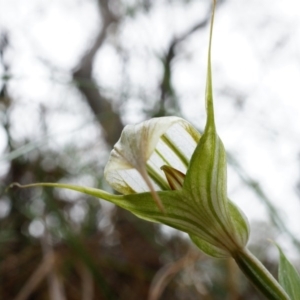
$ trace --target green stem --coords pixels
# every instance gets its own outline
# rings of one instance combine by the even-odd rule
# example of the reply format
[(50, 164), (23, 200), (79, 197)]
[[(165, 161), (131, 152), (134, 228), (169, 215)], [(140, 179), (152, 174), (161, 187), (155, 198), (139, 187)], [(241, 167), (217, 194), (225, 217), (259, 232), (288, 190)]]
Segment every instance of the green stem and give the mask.
[(290, 300), (289, 296), (288, 296), (284, 290), (276, 280), (270, 273), (254, 255), (246, 248), (233, 254), (233, 257), (241, 270), (258, 290), (265, 296), (270, 300)]

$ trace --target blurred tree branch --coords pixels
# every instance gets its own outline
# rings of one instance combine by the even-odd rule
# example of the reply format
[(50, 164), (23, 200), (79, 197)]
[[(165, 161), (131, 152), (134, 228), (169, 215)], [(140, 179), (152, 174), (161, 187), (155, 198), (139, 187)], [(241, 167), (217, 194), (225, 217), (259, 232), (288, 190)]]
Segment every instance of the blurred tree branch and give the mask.
[[(180, 113), (176, 99), (175, 91), (172, 84), (172, 64), (177, 54), (176, 48), (182, 43), (186, 41), (188, 38), (199, 30), (205, 28), (210, 18), (210, 13), (211, 9), (209, 8), (204, 18), (192, 26), (182, 34), (178, 36), (173, 38), (169, 45), (167, 50), (163, 56), (162, 54), (161, 60), (163, 67), (163, 74), (160, 85), (160, 92), (159, 107), (157, 113), (153, 116), (163, 116), (168, 114), (167, 111), (166, 106), (168, 99), (171, 103), (170, 106), (177, 108), (178, 113)], [(220, 5), (225, 1), (220, 1)]]
[(208, 23), (210, 15), (208, 11), (204, 19), (194, 25), (180, 36), (174, 37), (169, 46), (165, 54), (162, 56), (161, 61), (163, 65), (163, 70), (164, 68), (162, 79), (160, 85), (160, 92), (159, 107), (158, 111), (154, 116), (163, 116), (167, 114), (166, 108), (166, 104), (167, 100), (171, 100), (171, 106), (176, 107), (178, 106), (176, 102), (175, 92), (172, 83), (172, 64), (177, 54), (176, 47), (200, 29), (204, 28)]
[(87, 52), (82, 57), (76, 69), (73, 73), (73, 80), (78, 83), (78, 87), (80, 91), (84, 96), (88, 104), (95, 115), (98, 119), (105, 133), (105, 138), (108, 144), (112, 147), (118, 139), (122, 130), (123, 126), (119, 113), (114, 112), (113, 106), (111, 101), (101, 94), (94, 79), (92, 74), (95, 57), (98, 51), (104, 43), (106, 39), (108, 30), (111, 25), (117, 25), (120, 19), (119, 17), (112, 12), (109, 6), (109, 0), (97, 0), (99, 10), (102, 22), (102, 26), (97, 34), (93, 44)]

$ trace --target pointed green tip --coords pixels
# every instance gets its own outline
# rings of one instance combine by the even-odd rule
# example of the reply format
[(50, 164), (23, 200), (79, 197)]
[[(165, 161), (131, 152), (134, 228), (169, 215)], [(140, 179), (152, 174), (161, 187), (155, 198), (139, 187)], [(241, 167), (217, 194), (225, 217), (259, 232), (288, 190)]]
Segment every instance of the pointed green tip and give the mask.
[(209, 42), (208, 55), (207, 79), (206, 86), (206, 100), (207, 120), (206, 127), (205, 131), (212, 127), (214, 128), (215, 126), (214, 115), (213, 98), (212, 81), (211, 60), (212, 37), (213, 33), (214, 16), (215, 12), (216, 2), (217, 1), (213, 0), (212, 11), (210, 26)]
[(122, 200), (123, 196), (121, 195), (116, 195), (108, 193), (105, 191), (99, 189), (82, 186), (61, 183), (57, 183), (39, 182), (41, 183), (36, 183), (24, 185), (22, 185), (18, 183), (13, 183), (8, 187), (11, 188), (13, 187), (24, 188), (45, 187), (56, 188), (66, 189), (75, 191), (98, 198), (100, 198), (109, 201), (113, 203), (118, 204), (118, 201)]

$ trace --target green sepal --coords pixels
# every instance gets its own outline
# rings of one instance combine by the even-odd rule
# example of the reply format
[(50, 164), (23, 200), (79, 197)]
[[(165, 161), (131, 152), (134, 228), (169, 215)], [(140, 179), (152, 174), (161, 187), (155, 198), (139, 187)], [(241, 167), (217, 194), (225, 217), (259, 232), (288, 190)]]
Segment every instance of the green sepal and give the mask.
[[(240, 235), (238, 240), (244, 240), (246, 244), (249, 236), (249, 226), (247, 220), (244, 216), (243, 212), (232, 202), (228, 199), (229, 207), (230, 214), (232, 218), (236, 229), (236, 233)], [(189, 236), (199, 249), (208, 255), (217, 258), (226, 258), (231, 256), (231, 254), (223, 249), (212, 245), (212, 244), (205, 241), (197, 236), (190, 234)]]
[(37, 183), (33, 184), (27, 185), (12, 184), (21, 188), (40, 187), (62, 188), (77, 191), (88, 195), (106, 200), (117, 205), (118, 206), (128, 210), (140, 218), (153, 222), (158, 222), (172, 227), (182, 231), (206, 238), (209, 241), (215, 242), (215, 238), (207, 231), (207, 233), (203, 233), (201, 229), (201, 223), (199, 227), (199, 218), (195, 212), (194, 207), (187, 204), (183, 199), (185, 198), (182, 191), (163, 191), (157, 192), (165, 208), (165, 212), (161, 211), (153, 200), (152, 195), (150, 192), (125, 195), (117, 195), (111, 194), (99, 189), (67, 184), (55, 183)]
[(63, 188), (76, 191), (95, 197), (107, 200), (129, 211), (139, 217), (148, 221), (161, 223), (182, 231), (187, 233), (204, 241), (202, 244), (207, 246), (198, 247), (201, 249), (209, 249), (208, 243), (209, 244), (213, 245), (209, 248), (214, 249), (214, 247), (222, 249), (226, 252), (227, 250), (227, 244), (226, 240), (222, 240), (214, 230), (211, 230), (210, 225), (204, 222), (199, 215), (199, 211), (189, 202), (190, 194), (182, 190), (162, 191), (157, 192), (165, 209), (165, 213), (161, 211), (153, 200), (152, 195), (150, 192), (125, 195), (117, 195), (111, 194), (99, 189), (73, 185), (56, 183), (37, 183), (25, 186), (17, 185), (17, 186), (25, 188), (32, 187), (44, 187)]
[(238, 236), (238, 240), (240, 240), (242, 244), (246, 245), (249, 238), (250, 230), (250, 228), (247, 217), (245, 215), (242, 210), (240, 210), (238, 206), (236, 206), (233, 202), (228, 199), (229, 209), (230, 215), (233, 225), (235, 229), (235, 234), (239, 235)]
[(299, 274), (295, 268), (289, 261), (286, 257), (281, 248), (276, 244), (277, 247), (279, 251), (280, 256), (279, 263), (278, 276), (279, 282), (284, 289), (287, 293), (290, 296), (291, 300), (300, 300), (300, 278)]
[(190, 195), (190, 200), (198, 208), (199, 216), (202, 220), (206, 220), (207, 226), (216, 233), (221, 239), (226, 241), (226, 248), (230, 251), (245, 247), (249, 234), (249, 229), (246, 217), (241, 213), (237, 207), (229, 202), (227, 198), (227, 171), (226, 152), (222, 142), (217, 133), (215, 124), (213, 98), (211, 59), (211, 50), (213, 26), (214, 22), (215, 0), (214, 2), (210, 30), (208, 56), (207, 71), (206, 94), (206, 104), (207, 118), (204, 132), (192, 156), (190, 162), (186, 175), (183, 187)]
[(201, 251), (210, 256), (216, 258), (227, 258), (231, 256), (230, 253), (205, 241), (197, 236), (190, 234), (189, 235), (189, 236), (193, 242)]

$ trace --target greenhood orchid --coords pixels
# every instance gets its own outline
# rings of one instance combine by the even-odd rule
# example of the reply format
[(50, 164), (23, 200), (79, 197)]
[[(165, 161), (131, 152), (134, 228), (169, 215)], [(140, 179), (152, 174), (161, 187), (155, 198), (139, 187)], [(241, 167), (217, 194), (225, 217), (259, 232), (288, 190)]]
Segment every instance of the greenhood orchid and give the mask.
[(104, 172), (107, 182), (122, 195), (109, 193), (99, 189), (59, 183), (39, 183), (27, 185), (21, 187), (47, 186), (74, 190), (106, 200), (131, 212), (142, 219), (167, 225), (187, 233), (195, 244), (204, 252), (211, 256), (219, 258), (228, 257), (233, 257), (243, 272), (262, 293), (269, 299), (290, 299), (286, 293), (278, 283), (256, 258), (250, 253), (246, 247), (249, 235), (249, 229), (247, 219), (235, 204), (227, 198), (226, 153), (222, 142), (217, 134), (214, 117), (211, 66), (211, 44), (214, 14), (213, 8), (210, 31), (206, 91), (206, 105), (207, 117), (205, 129), (202, 135), (188, 122), (178, 117), (169, 117), (155, 118), (136, 125), (129, 125), (125, 127), (119, 140), (113, 148)]
[[(192, 125), (183, 119), (175, 117), (163, 117), (155, 118), (137, 125), (129, 125), (125, 127), (120, 139), (112, 151), (105, 169), (105, 178), (112, 187), (125, 196), (117, 196), (118, 203), (112, 199), (111, 201), (150, 221), (159, 222), (189, 233), (193, 241), (205, 252), (216, 257), (226, 257), (236, 250), (244, 247), (248, 239), (248, 225), (244, 217), (235, 205), (226, 198), (226, 166), (225, 151), (221, 142), (214, 131), (205, 131), (202, 137)], [(152, 199), (156, 199), (156, 204)]]
[(226, 155), (223, 145), (217, 134), (214, 119), (210, 57), (210, 53), (213, 19), (212, 17), (209, 48), (206, 95), (207, 123), (202, 137), (189, 122), (177, 117), (169, 117), (155, 118), (136, 125), (129, 125), (125, 127), (118, 142), (114, 146), (104, 172), (107, 182), (122, 195), (110, 194), (102, 190), (65, 184), (51, 183), (41, 183), (37, 185), (65, 188), (75, 190), (104, 199), (132, 212), (139, 217), (150, 221), (165, 224), (187, 233), (198, 247), (207, 254), (216, 257), (229, 257), (244, 248), (248, 240), (249, 232), (247, 220), (240, 210), (227, 198)]
[(136, 125), (129, 125), (125, 127), (119, 140), (112, 151), (104, 172), (107, 182), (117, 191), (124, 195), (111, 194), (99, 189), (56, 183), (40, 183), (27, 186), (49, 186), (74, 190), (100, 198), (104, 199), (132, 212), (139, 217), (150, 221), (165, 224), (187, 233), (198, 247), (204, 252), (215, 257), (229, 257), (244, 248), (247, 242), (249, 233), (247, 220), (239, 209), (227, 198), (226, 187), (226, 154), (222, 143), (215, 131), (215, 127), (208, 124), (202, 136), (189, 122), (177, 117), (164, 117), (152, 119)]

